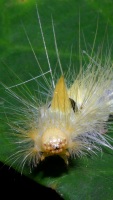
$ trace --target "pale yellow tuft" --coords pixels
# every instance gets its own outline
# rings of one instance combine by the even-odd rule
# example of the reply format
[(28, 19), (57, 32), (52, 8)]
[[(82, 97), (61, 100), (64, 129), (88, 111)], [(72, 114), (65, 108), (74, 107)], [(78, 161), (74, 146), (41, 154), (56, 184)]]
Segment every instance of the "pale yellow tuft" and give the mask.
[(70, 113), (71, 111), (71, 104), (69, 99), (67, 90), (66, 86), (63, 75), (58, 81), (55, 87), (55, 88), (52, 101), (51, 106), (52, 111), (56, 111), (64, 113), (65, 115)]

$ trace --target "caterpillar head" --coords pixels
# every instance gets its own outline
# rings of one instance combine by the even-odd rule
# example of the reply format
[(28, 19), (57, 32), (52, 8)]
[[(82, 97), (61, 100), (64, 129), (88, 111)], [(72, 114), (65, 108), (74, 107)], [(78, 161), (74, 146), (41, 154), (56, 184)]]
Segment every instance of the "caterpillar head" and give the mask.
[(44, 152), (51, 155), (63, 153), (66, 150), (68, 141), (67, 142), (67, 138), (65, 134), (60, 129), (53, 127), (54, 128), (50, 128), (45, 131), (42, 137), (42, 147)]

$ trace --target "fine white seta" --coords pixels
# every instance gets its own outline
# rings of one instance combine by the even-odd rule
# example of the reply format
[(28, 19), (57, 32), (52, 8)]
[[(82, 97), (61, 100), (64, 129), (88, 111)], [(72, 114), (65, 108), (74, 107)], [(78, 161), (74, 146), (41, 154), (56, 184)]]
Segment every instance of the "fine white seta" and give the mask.
[[(101, 147), (104, 146), (113, 150), (113, 146), (111, 144), (112, 138), (107, 135), (107, 128), (111, 126), (109, 119), (113, 112), (113, 67), (110, 59), (110, 55), (109, 53), (105, 60), (99, 59), (99, 54), (95, 56), (91, 56), (86, 52), (84, 52), (88, 59), (87, 66), (86, 68), (81, 66), (78, 74), (75, 73), (76, 69), (69, 70), (69, 74), (65, 77), (62, 68), (59, 56), (53, 22), (52, 23), (56, 54), (58, 59), (59, 67), (62, 75), (56, 81), (51, 67), (45, 41), (39, 13), (37, 7), (37, 14), (41, 33), (46, 55), (48, 64), (48, 71), (44, 73), (39, 63), (33, 48), (27, 34), (26, 33), (27, 38), (42, 74), (43, 80), (49, 85), (46, 74), (50, 73), (51, 79), (50, 89), (46, 97), (45, 103), (41, 100), (32, 97), (30, 101), (25, 99), (13, 91), (13, 88), (18, 87), (21, 85), (25, 86), (24, 91), (26, 88), (26, 93), (30, 94), (29, 90), (26, 85), (26, 83), (37, 79), (40, 75), (20, 84), (9, 87), (4, 86), (6, 90), (15, 100), (19, 102), (19, 108), (13, 105), (11, 109), (15, 120), (9, 123), (10, 128), (12, 132), (13, 140), (16, 146), (15, 151), (9, 158), (12, 162), (12, 164), (19, 161), (22, 168), (27, 164), (32, 166), (36, 166), (48, 156), (59, 156), (68, 164), (69, 157), (75, 158), (77, 156), (82, 156), (88, 153), (93, 154), (96, 154), (97, 149), (101, 151)], [(70, 77), (76, 74), (71, 85), (70, 84)], [(18, 121), (16, 116), (19, 116)]]

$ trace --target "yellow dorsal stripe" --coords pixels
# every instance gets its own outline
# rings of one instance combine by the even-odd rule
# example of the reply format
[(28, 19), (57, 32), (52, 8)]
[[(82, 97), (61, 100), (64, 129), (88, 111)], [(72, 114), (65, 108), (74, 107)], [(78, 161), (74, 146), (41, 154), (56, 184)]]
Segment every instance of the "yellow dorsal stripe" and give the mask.
[(66, 114), (68, 114), (71, 110), (71, 105), (68, 95), (66, 85), (64, 79), (64, 78), (62, 75), (61, 77), (58, 81), (55, 88), (52, 101), (51, 105), (51, 109), (54, 111), (60, 111)]

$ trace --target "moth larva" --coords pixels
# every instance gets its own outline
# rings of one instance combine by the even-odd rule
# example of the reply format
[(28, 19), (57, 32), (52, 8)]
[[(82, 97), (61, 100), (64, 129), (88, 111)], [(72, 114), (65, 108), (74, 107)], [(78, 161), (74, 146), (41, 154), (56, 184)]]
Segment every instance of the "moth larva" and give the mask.
[[(16, 108), (12, 106), (13, 117), (16, 118), (16, 115), (21, 116), (21, 118), (10, 123), (9, 124), (14, 134), (15, 143), (17, 147), (17, 151), (12, 155), (11, 155), (10, 159), (14, 159), (13, 163), (19, 160), (23, 168), (26, 163), (35, 166), (41, 161), (49, 156), (58, 155), (68, 164), (68, 158), (70, 157), (81, 156), (87, 153), (94, 153), (98, 150), (103, 146), (113, 149), (109, 141), (113, 140), (105, 133), (109, 123), (108, 121), (109, 117), (113, 112), (113, 68), (110, 59), (109, 54), (104, 63), (98, 55), (91, 57), (88, 54), (89, 61), (86, 69), (80, 67), (80, 72), (76, 75), (72, 85), (69, 85), (70, 80), (65, 80), (59, 57), (55, 35), (54, 26), (53, 27), (53, 31), (55, 42), (56, 52), (61, 72), (61, 75), (58, 80), (55, 80), (50, 63), (46, 46), (42, 28), (40, 20), (39, 13), (38, 15), (39, 23), (49, 68), (49, 71), (45, 73), (42, 72), (42, 76), (45, 82), (47, 82), (46, 73), (50, 73), (51, 77), (51, 83), (53, 90), (50, 89), (51, 93), (51, 101), (49, 97), (50, 93), (46, 95), (46, 104), (32, 97), (30, 101), (25, 99), (17, 94), (13, 91), (13, 87), (19, 87), (36, 78), (32, 78), (32, 79), (14, 86), (7, 88), (9, 87), (4, 86), (8, 93), (21, 104), (21, 107)], [(28, 37), (28, 40), (32, 49), (33, 53), (36, 56)], [(75, 71), (70, 71), (71, 74), (75, 74)], [(67, 79), (71, 76), (68, 74)], [(29, 95), (29, 91), (25, 92)]]

